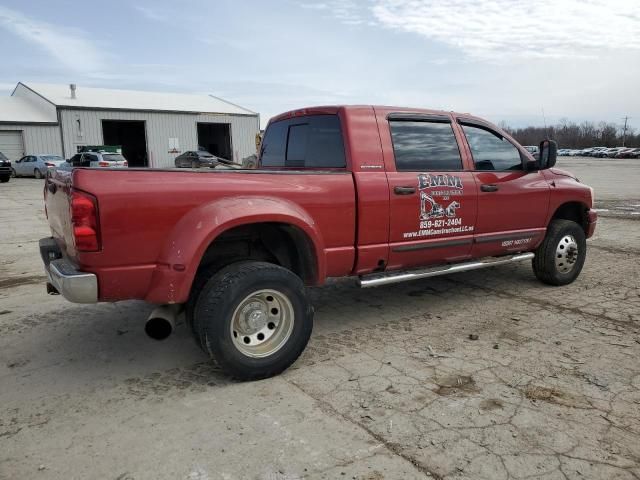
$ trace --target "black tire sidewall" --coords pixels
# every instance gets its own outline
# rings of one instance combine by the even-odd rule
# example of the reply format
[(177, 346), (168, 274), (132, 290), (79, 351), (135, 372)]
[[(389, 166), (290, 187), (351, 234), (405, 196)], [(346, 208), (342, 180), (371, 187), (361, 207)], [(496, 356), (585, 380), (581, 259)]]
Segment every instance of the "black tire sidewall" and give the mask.
[[(303, 351), (309, 339), (313, 325), (313, 310), (307, 299), (302, 282), (295, 274), (281, 267), (260, 262), (244, 262), (226, 267), (213, 277), (203, 288), (197, 301), (194, 314), (197, 319), (197, 325), (202, 333), (203, 346), (225, 371), (240, 379), (255, 379), (268, 377), (281, 372), (293, 363)], [(240, 352), (235, 345), (232, 336), (230, 326), (233, 313), (240, 302), (252, 293), (265, 289), (272, 289), (280, 292), (288, 298), (293, 308), (294, 316), (294, 325), (288, 340), (278, 351), (268, 357), (258, 358), (249, 357)], [(254, 272), (238, 276), (237, 273), (255, 266), (262, 266)], [(221, 284), (225, 285), (223, 298), (219, 296)]]

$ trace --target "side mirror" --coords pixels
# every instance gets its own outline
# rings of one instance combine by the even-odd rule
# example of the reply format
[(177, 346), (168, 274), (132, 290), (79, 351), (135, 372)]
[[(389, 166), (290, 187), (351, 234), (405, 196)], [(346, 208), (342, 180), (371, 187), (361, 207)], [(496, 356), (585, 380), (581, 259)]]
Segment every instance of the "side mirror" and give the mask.
[(540, 169), (547, 169), (555, 166), (557, 158), (557, 143), (552, 140), (545, 140), (540, 143), (540, 155), (539, 159)]
[(537, 160), (530, 160), (526, 162), (525, 167), (525, 168), (527, 172), (531, 172), (538, 171), (540, 168), (539, 161)]

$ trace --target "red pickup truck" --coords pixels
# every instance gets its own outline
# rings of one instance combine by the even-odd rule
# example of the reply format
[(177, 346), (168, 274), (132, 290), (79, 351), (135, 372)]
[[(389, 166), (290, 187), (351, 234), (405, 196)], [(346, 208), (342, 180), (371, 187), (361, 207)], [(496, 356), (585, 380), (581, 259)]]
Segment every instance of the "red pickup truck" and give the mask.
[(229, 373), (245, 380), (275, 375), (291, 365), (304, 349), (312, 331), (313, 311), (303, 286), (323, 284), (328, 277), (356, 276), (363, 288), (531, 259), (535, 276), (547, 284), (562, 285), (572, 282), (580, 273), (586, 256), (586, 239), (594, 233), (593, 190), (567, 172), (554, 168), (557, 150), (553, 141), (542, 142), (538, 161), (501, 129), (469, 114), (402, 108), (359, 106), (305, 108), (280, 115), (270, 120), (261, 147), (258, 170), (95, 169), (81, 168), (56, 172), (46, 179), (45, 200), (52, 236), (41, 240), (40, 247), (48, 277), (48, 292), (63, 294), (69, 301), (83, 303), (141, 299), (159, 305), (147, 324), (147, 333), (159, 339), (169, 334), (176, 316), (183, 311), (197, 343)]

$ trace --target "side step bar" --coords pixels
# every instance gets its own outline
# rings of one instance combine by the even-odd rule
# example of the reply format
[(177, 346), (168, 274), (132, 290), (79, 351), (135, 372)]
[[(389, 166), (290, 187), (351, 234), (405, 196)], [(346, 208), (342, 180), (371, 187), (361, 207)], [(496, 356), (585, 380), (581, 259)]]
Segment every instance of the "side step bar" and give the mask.
[(536, 256), (531, 252), (498, 257), (487, 257), (487, 258), (470, 262), (446, 265), (417, 270), (370, 274), (359, 277), (359, 284), (362, 288), (373, 287), (436, 276), (452, 273), (468, 271), (473, 270), (511, 263), (529, 260)]

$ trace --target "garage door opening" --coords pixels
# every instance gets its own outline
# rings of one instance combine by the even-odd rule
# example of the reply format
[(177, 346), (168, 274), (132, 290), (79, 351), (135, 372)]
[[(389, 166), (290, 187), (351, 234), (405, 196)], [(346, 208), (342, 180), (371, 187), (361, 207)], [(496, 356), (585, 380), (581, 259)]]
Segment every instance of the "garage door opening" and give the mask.
[(105, 145), (120, 145), (122, 149), (122, 154), (127, 160), (130, 167), (148, 167), (148, 158), (146, 144), (145, 121), (102, 120), (103, 140)]
[[(10, 160), (15, 162), (25, 155), (23, 140), (22, 131), (0, 131), (0, 151)], [(58, 153), (56, 152), (28, 152), (31, 153)]]
[(212, 123), (197, 123), (198, 144), (199, 148), (206, 150), (214, 155), (228, 160), (232, 160), (232, 152), (231, 141), (230, 124)]

